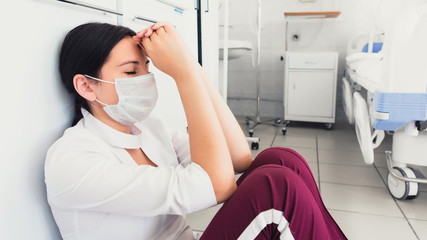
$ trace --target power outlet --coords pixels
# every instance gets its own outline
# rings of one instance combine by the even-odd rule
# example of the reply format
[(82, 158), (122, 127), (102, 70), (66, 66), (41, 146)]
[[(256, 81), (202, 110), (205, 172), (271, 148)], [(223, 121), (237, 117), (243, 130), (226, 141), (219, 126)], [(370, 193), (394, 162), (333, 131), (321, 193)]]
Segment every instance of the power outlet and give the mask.
[(291, 34), (291, 40), (294, 41), (298, 41), (302, 38), (301, 37), (299, 33), (295, 33)]

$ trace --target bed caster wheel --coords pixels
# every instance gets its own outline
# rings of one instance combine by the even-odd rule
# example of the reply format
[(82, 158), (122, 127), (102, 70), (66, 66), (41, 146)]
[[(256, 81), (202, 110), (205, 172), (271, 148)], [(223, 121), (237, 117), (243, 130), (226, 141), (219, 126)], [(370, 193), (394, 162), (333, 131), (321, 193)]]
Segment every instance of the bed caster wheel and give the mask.
[(329, 130), (333, 129), (333, 124), (331, 123), (326, 123), (324, 128), (326, 129), (324, 130)]
[(249, 126), (250, 122), (249, 120), (246, 120), (246, 125)]
[(280, 125), (282, 123), (281, 119), (276, 119), (275, 122), (276, 125)]
[[(417, 198), (419, 195), (419, 188), (418, 183), (414, 182), (410, 182), (404, 181), (397, 179), (390, 173), (388, 173), (388, 178), (387, 182), (388, 188), (392, 196), (398, 200), (413, 199)], [(416, 173), (412, 168), (406, 167), (393, 167), (395, 173), (399, 175), (399, 176), (411, 178), (417, 178)]]
[(286, 135), (287, 129), (288, 128), (284, 127), (282, 129), (282, 135)]
[(394, 131), (384, 131), (388, 134), (386, 135), (394, 135)]
[(251, 145), (251, 149), (254, 150), (258, 150), (259, 148), (259, 143), (257, 142), (252, 142)]
[(252, 129), (251, 128), (248, 132), (249, 136), (252, 137), (254, 133), (254, 130)]

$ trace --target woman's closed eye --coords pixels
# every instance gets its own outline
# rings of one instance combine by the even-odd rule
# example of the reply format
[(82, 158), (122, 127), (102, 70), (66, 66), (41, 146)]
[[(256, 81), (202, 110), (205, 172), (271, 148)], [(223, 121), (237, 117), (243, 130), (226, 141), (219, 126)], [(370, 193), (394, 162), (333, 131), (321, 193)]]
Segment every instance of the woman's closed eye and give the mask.
[[(125, 68), (128, 68), (123, 72), (127, 75), (132, 75), (141, 74), (138, 72), (141, 72), (141, 68), (139, 65), (138, 61), (130, 61), (123, 64), (122, 65), (132, 64), (134, 66), (130, 67), (131, 66)], [(144, 69), (149, 70), (150, 60), (146, 60), (145, 62), (145, 66), (143, 67), (142, 68), (146, 68)], [(126, 71), (127, 70), (129, 71)]]
[(145, 63), (147, 71), (148, 69), (149, 71), (149, 66), (151, 61), (149, 60), (148, 59)]

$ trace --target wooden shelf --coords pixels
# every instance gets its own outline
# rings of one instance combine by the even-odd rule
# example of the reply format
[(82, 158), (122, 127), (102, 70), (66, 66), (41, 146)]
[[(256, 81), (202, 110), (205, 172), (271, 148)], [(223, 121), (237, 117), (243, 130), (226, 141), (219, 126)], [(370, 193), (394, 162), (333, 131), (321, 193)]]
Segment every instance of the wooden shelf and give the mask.
[(284, 12), (284, 14), (286, 18), (305, 19), (311, 19), (330, 18), (334, 18), (338, 17), (341, 13), (341, 11), (318, 11), (316, 12)]

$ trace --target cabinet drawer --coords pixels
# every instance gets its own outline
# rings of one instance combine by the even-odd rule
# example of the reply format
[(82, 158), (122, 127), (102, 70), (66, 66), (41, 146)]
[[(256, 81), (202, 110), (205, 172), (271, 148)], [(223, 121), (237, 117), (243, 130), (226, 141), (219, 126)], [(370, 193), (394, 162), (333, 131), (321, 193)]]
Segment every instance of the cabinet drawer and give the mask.
[(336, 65), (337, 58), (337, 54), (333, 53), (323, 54), (325, 53), (319, 54), (320, 53), (300, 54), (302, 53), (295, 54), (289, 53), (288, 56), (289, 65), (288, 65), (290, 69), (335, 69)]

